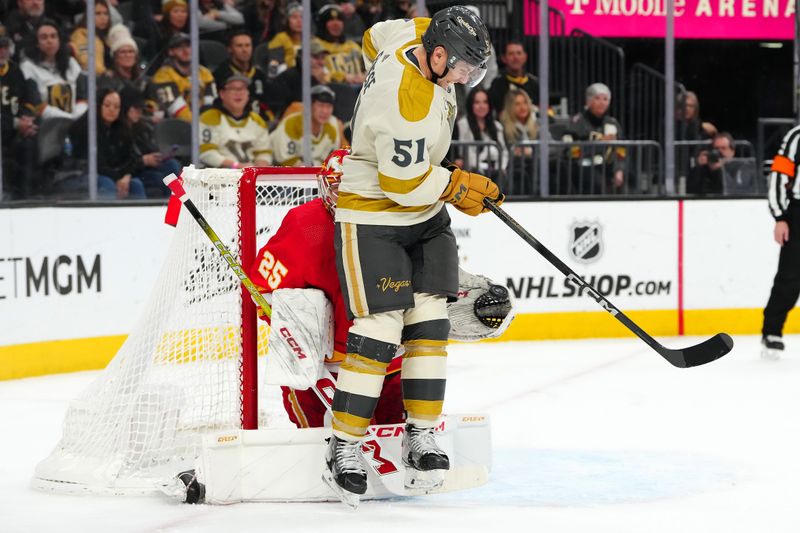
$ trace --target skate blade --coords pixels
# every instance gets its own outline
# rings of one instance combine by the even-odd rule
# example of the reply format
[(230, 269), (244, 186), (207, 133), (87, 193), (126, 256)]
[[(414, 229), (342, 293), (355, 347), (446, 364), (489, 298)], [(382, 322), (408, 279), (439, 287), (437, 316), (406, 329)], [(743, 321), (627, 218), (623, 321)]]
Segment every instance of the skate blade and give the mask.
[(344, 504), (354, 511), (357, 510), (360, 502), (360, 496), (345, 490), (337, 484), (333, 478), (331, 473), (327, 470), (322, 474), (322, 479), (326, 484)]
[(416, 470), (407, 465), (405, 473), (405, 488), (407, 493), (411, 495), (420, 495), (427, 494), (440, 488), (444, 484), (445, 470), (438, 470), (422, 471)]
[(767, 348), (763, 348), (761, 354), (761, 360), (776, 361), (781, 358), (781, 350), (775, 350)]

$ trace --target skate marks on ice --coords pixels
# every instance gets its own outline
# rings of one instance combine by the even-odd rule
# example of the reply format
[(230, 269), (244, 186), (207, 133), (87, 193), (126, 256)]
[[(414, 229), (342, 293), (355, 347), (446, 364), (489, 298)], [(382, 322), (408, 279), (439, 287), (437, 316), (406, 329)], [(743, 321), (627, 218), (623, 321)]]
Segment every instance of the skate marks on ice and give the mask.
[(496, 449), (493, 456), (493, 465), (488, 485), (460, 493), (427, 496), (432, 504), (548, 507), (576, 507), (621, 504), (635, 504), (686, 497), (697, 494), (725, 490), (734, 486), (740, 478), (740, 472), (732, 465), (713, 457), (689, 453), (669, 452), (532, 449)]

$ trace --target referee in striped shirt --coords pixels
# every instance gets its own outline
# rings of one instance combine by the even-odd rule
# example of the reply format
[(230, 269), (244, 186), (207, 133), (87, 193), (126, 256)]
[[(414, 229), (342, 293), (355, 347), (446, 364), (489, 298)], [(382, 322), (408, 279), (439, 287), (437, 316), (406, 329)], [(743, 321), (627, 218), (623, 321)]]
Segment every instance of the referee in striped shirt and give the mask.
[(762, 351), (761, 355), (763, 359), (779, 359), (784, 349), (782, 331), (788, 313), (794, 306), (800, 294), (800, 180), (796, 180), (800, 155), (800, 124), (792, 129), (784, 136), (780, 149), (774, 158), (769, 179), (768, 200), (771, 212), (776, 221), (774, 232), (774, 240), (781, 246), (778, 269), (764, 314), (762, 333)]

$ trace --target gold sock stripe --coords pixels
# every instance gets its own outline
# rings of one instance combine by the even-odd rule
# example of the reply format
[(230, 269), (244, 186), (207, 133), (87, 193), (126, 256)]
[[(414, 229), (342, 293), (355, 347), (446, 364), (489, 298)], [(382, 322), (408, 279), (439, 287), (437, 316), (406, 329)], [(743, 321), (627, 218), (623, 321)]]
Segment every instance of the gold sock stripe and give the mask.
[(385, 375), (388, 367), (389, 363), (384, 363), (361, 355), (356, 353), (348, 353), (346, 358), (340, 368), (358, 373), (375, 374)]
[(404, 399), (403, 403), (409, 418), (417, 418), (425, 420), (436, 420), (441, 415), (443, 407), (443, 400), (437, 401), (418, 400)]
[(338, 411), (333, 411), (332, 426), (335, 431), (339, 431), (351, 436), (359, 438), (363, 437), (366, 433), (367, 428), (371, 420), (344, 412)]
[(416, 347), (412, 350), (408, 350), (404, 352), (403, 357), (404, 359), (409, 358), (420, 357), (433, 356), (446, 357), (448, 351), (433, 347)]
[(447, 340), (435, 340), (418, 339), (412, 340), (403, 341), (403, 346), (447, 346), (449, 341)]

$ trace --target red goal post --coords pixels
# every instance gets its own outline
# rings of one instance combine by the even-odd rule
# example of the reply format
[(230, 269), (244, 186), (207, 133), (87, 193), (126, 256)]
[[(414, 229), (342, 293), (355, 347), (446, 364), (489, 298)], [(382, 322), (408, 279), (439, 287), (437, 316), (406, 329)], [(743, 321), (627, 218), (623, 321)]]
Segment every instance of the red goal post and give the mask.
[[(263, 184), (268, 180), (272, 182), (303, 183), (315, 179), (319, 167), (308, 167), (294, 168), (276, 167), (260, 168), (256, 167), (243, 170), (239, 187), (240, 209), (240, 263), (247, 271), (254, 261), (258, 246), (256, 236), (258, 230), (256, 208), (258, 201), (257, 185), (259, 181)], [(242, 404), (241, 421), (242, 429), (258, 429), (258, 380), (257, 367), (258, 327), (257, 308), (246, 289), (242, 285), (242, 357), (241, 380), (241, 400)]]

